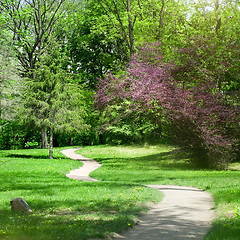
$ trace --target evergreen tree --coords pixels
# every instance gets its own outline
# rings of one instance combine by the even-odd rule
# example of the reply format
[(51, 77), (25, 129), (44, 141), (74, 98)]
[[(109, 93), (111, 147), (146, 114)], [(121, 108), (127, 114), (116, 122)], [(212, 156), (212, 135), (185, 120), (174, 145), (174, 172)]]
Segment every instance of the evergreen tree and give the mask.
[(74, 83), (69, 74), (63, 69), (66, 60), (64, 59), (65, 55), (61, 50), (60, 46), (54, 42), (52, 42), (47, 49), (44, 55), (42, 55), (38, 62), (36, 70), (34, 72), (35, 77), (32, 79), (28, 79), (28, 83), (25, 87), (24, 111), (27, 116), (34, 121), (37, 126), (46, 126), (49, 130), (50, 135), (49, 137), (50, 141), (49, 146), (50, 144), (49, 158), (53, 158), (53, 131), (58, 131), (71, 132), (76, 131), (80, 132), (85, 130), (88, 127), (84, 119), (86, 117), (85, 108), (85, 95), (84, 90)]

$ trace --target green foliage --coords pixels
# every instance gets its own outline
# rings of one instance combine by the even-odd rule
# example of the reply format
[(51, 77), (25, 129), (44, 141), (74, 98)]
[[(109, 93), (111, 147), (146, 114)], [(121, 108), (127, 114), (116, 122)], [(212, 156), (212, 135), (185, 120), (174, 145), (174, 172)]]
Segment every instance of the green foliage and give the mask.
[(16, 115), (12, 109), (19, 103), (19, 97), (21, 90), (20, 84), (21, 82), (19, 77), (17, 76), (16, 71), (17, 66), (15, 57), (12, 48), (12, 43), (9, 36), (7, 32), (1, 24), (1, 18), (0, 21), (0, 119), (11, 120)]
[(35, 142), (26, 142), (25, 144), (25, 148), (35, 148), (39, 146), (39, 143), (34, 141)]
[(161, 127), (155, 120), (158, 116), (159, 117), (157, 113), (149, 111), (148, 114), (144, 113), (140, 111), (135, 111), (130, 104), (131, 103), (127, 101), (122, 103), (117, 104), (111, 107), (110, 113), (112, 114), (108, 115), (109, 111), (103, 112), (100, 118), (101, 123), (97, 130), (102, 134), (102, 143), (124, 144), (135, 143), (153, 143), (157, 138), (160, 142), (163, 133)]
[(75, 74), (74, 77), (76, 82), (82, 84), (86, 85), (90, 88), (94, 88), (98, 78), (102, 77), (106, 72), (110, 70), (116, 73), (126, 61), (125, 47), (121, 38), (113, 33), (111, 24), (105, 18), (102, 8), (101, 10), (95, 0), (86, 2), (84, 8), (78, 5), (79, 11), (77, 12), (73, 11), (68, 17), (67, 22), (64, 22), (64, 27), (68, 41), (66, 48), (67, 48), (67, 54), (69, 58), (69, 63), (71, 71)]
[[(101, 15), (97, 17), (99, 21), (95, 22), (94, 34), (103, 34), (112, 40), (121, 39), (125, 45), (124, 49), (120, 44), (115, 46), (122, 49), (122, 53), (129, 57), (133, 55), (139, 45), (143, 42), (153, 42), (157, 40), (162, 42), (164, 50), (170, 52), (174, 46), (178, 46), (186, 39), (187, 31), (186, 29), (187, 5), (184, 1), (168, 1), (164, 0), (158, 1), (152, 0), (154, 1), (138, 0), (128, 1), (128, 5), (123, 3), (110, 0), (104, 1), (96, 1), (100, 4), (95, 3), (95, 0), (87, 9), (94, 14), (101, 12)], [(93, 5), (96, 10), (94, 11), (92, 7)]]
[(99, 141), (99, 137), (96, 131), (92, 126), (91, 128), (85, 129), (85, 130), (80, 132), (74, 131), (70, 133), (63, 132), (57, 131), (54, 134), (54, 147), (73, 146), (92, 145), (99, 144), (100, 140)]
[(4, 0), (0, 2), (0, 8), (4, 13), (5, 27), (12, 37), (14, 43), (13, 47), (20, 64), (22, 68), (22, 74), (26, 77), (33, 78), (32, 72), (35, 68), (40, 56), (44, 54), (45, 50), (49, 43), (54, 32), (57, 28), (58, 19), (65, 16), (66, 12), (64, 8), (64, 4), (65, 0), (56, 1), (54, 0), (39, 0), (31, 2), (24, 0)]
[(52, 42), (48, 49), (46, 51), (46, 55), (41, 57), (37, 65), (38, 69), (33, 72), (35, 78), (30, 78), (26, 80), (24, 100), (24, 107), (22, 111), (27, 118), (34, 122), (35, 125), (40, 128), (42, 127), (50, 129), (50, 143), (52, 146), (52, 130), (71, 133), (75, 131), (80, 132), (88, 128), (88, 126), (85, 122), (87, 104), (86, 97), (88, 97), (88, 93), (78, 85), (72, 81), (71, 76), (64, 70), (64, 66), (66, 59), (65, 55), (59, 44)]
[(29, 142), (37, 142), (39, 146), (40, 142), (39, 135), (40, 134), (38, 129), (34, 128), (34, 126), (30, 125), (23, 124), (22, 125), (20, 121), (0, 120), (0, 149), (20, 149), (26, 147), (26, 143)]
[(2, 120), (1, 122), (0, 120), (1, 125), (0, 132), (0, 149), (18, 149), (19, 147), (21, 148), (24, 142), (24, 132), (18, 128), (20, 127), (15, 123), (10, 121), (6, 121)]

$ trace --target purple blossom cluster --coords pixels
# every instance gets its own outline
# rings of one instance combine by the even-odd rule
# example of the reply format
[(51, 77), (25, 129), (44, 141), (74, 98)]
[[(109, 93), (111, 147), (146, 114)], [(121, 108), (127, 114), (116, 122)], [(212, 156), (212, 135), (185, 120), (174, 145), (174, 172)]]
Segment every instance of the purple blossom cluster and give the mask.
[(151, 45), (145, 44), (131, 60), (128, 67), (124, 73), (118, 76), (108, 75), (99, 81), (95, 98), (95, 102), (97, 109), (104, 111), (111, 115), (112, 107), (122, 105), (127, 102), (124, 106), (132, 111), (140, 112), (147, 115), (149, 112), (153, 112), (157, 117), (154, 118), (158, 123), (165, 126), (168, 136), (183, 149), (192, 154), (193, 159), (204, 167), (217, 167), (224, 168), (233, 158), (233, 147), (239, 139), (239, 133), (240, 111), (238, 106), (228, 102), (222, 92), (216, 90), (214, 81), (211, 79), (198, 80), (198, 83), (186, 86), (179, 78), (174, 77), (176, 68), (175, 64), (167, 64), (163, 62), (159, 44), (156, 43)]

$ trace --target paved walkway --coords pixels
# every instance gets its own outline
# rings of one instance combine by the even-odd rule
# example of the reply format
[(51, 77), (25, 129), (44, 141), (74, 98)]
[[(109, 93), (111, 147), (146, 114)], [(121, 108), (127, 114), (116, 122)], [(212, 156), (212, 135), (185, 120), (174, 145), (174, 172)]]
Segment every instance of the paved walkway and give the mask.
[(72, 159), (81, 161), (82, 163), (83, 161), (83, 166), (78, 169), (72, 170), (71, 170), (69, 174), (65, 175), (68, 177), (74, 179), (85, 181), (99, 181), (89, 176), (90, 172), (91, 172), (101, 167), (101, 164), (100, 164), (96, 161), (92, 159), (87, 158), (79, 154), (76, 154), (75, 151), (81, 148), (76, 148), (78, 149), (70, 149), (61, 151), (64, 155)]
[[(149, 187), (160, 190), (165, 195), (162, 201), (154, 205), (150, 211), (139, 219), (139, 224), (125, 233), (113, 239), (117, 240), (121, 240), (125, 239), (130, 240), (203, 240), (210, 227), (215, 215), (213, 208), (213, 200), (209, 193), (206, 192), (197, 188), (168, 185), (146, 185)], [(63, 154), (72, 159), (83, 161), (84, 165), (79, 169), (73, 170), (66, 176), (76, 179), (86, 181), (98, 181), (88, 176), (90, 172), (102, 166), (94, 160), (82, 156), (73, 152), (77, 149), (71, 149), (62, 151)]]

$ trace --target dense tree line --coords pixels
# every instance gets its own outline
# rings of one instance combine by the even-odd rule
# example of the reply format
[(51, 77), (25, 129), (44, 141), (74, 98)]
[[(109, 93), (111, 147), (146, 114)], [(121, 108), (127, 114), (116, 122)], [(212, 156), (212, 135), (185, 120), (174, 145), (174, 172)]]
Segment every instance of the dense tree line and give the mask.
[(240, 79), (239, 69), (240, 65), (239, 28), (240, 14), (239, 0), (186, 1), (176, 0), (106, 0), (102, 1), (68, 0), (1, 0), (0, 5), (1, 16), (0, 21), (1, 32), (0, 37), (0, 120), (1, 125), (0, 148), (5, 149), (27, 147), (50, 147), (50, 158), (52, 158), (52, 145), (59, 146), (74, 144), (96, 144), (102, 142), (124, 143), (169, 140), (178, 144), (184, 149), (192, 153), (204, 166), (223, 165), (238, 156), (239, 144), (239, 120), (238, 116)]

